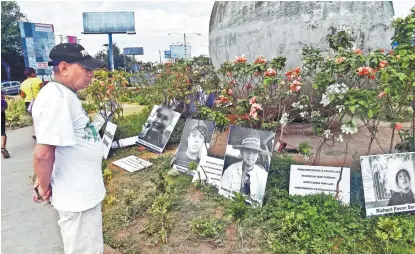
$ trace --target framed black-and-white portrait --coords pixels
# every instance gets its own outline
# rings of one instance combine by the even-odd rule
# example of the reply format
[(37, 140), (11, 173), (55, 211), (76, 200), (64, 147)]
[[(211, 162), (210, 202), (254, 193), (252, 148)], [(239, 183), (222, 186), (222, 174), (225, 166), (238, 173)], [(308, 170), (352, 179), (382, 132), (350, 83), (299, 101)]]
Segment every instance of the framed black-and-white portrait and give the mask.
[(187, 119), (184, 127), (179, 146), (177, 149), (175, 159), (175, 168), (180, 171), (194, 176), (194, 172), (189, 171), (189, 163), (194, 162), (198, 165), (202, 157), (207, 155), (207, 152), (210, 147), (210, 144), (215, 127), (214, 123), (211, 121), (206, 121), (195, 119)]
[(224, 166), (221, 180), (219, 194), (229, 197), (233, 197), (233, 192), (238, 192), (247, 196), (253, 201), (258, 202), (261, 206), (264, 197), (267, 180), (271, 159), (275, 133), (264, 131), (251, 129), (235, 126), (231, 126), (225, 155)]
[(361, 168), (365, 200), (366, 216), (415, 211), (415, 198), (414, 194), (415, 186), (415, 152), (409, 153), (401, 153), (366, 156), (361, 156)]
[(155, 105), (153, 108), (148, 118), (139, 135), (136, 143), (144, 146), (154, 151), (161, 153), (164, 149), (180, 117), (180, 113), (174, 111), (169, 108)]

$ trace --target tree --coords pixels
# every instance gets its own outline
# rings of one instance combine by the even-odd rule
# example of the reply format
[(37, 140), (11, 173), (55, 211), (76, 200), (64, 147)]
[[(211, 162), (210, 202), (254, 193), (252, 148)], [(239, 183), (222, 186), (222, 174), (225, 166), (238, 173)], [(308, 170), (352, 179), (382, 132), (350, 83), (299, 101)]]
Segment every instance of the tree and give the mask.
[[(20, 30), (19, 21), (27, 21), (26, 15), (20, 12), (20, 9), (16, 2), (12, 1), (1, 1), (1, 40), (2, 44), (1, 51), (2, 73), (2, 80), (20, 80), (23, 78), (24, 66), (23, 51)], [(8, 73), (7, 69), (11, 70)]]
[[(118, 68), (124, 69), (134, 62), (133, 61), (132, 57), (121, 54), (120, 49), (117, 45), (118, 44), (113, 44), (113, 53), (114, 65), (114, 69), (120, 69)], [(108, 47), (107, 45), (106, 49), (100, 51), (94, 56), (97, 58), (103, 61), (109, 66)]]
[(203, 55), (199, 55), (201, 56), (193, 57), (193, 59), (192, 59), (195, 64), (200, 66), (211, 65), (212, 65), (211, 62), (211, 58), (207, 56)]

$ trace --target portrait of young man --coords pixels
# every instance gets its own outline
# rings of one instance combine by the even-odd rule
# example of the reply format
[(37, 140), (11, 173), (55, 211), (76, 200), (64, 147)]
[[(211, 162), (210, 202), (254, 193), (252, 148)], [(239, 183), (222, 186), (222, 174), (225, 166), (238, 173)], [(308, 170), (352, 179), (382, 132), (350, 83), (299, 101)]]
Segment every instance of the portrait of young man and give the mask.
[[(261, 203), (264, 195), (267, 180), (271, 154), (270, 149), (272, 146), (274, 134), (265, 132), (266, 139), (261, 138), (260, 133), (262, 131), (232, 126), (229, 139), (228, 146), (226, 151), (224, 171), (221, 180), (221, 188), (234, 192), (238, 192), (247, 195), (252, 199)], [(238, 142), (240, 144), (231, 144)]]
[[(176, 124), (180, 114), (171, 110), (171, 109), (166, 107), (154, 106), (154, 107), (143, 129), (139, 135), (139, 139), (138, 144), (140, 140), (148, 143), (156, 147), (162, 151), (167, 143), (173, 129)], [(170, 131), (168, 130), (168, 126), (172, 126)]]
[(213, 126), (213, 122), (204, 121), (196, 119), (187, 119), (183, 132), (180, 143), (176, 153), (176, 168), (180, 171), (187, 172), (189, 169), (189, 164), (192, 162), (199, 164), (202, 155), (206, 155), (209, 144), (212, 136), (213, 128), (208, 129), (208, 126)]

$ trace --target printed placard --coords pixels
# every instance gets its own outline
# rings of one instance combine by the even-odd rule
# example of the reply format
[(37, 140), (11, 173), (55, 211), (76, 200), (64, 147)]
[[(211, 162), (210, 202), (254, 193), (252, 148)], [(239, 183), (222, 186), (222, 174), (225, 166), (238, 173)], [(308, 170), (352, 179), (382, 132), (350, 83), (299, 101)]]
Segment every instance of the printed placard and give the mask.
[(105, 124), (105, 120), (103, 116), (99, 113), (98, 112), (95, 116), (94, 120), (92, 124), (93, 124), (97, 132), (99, 132), (104, 124)]
[(109, 152), (110, 148), (111, 148), (112, 141), (114, 137), (117, 126), (117, 125), (114, 124), (110, 122), (107, 122), (102, 141), (104, 146), (103, 147), (103, 155), (104, 159), (107, 159)]
[(153, 164), (147, 161), (133, 155), (121, 159), (113, 162), (111, 163), (129, 172), (135, 172), (148, 167), (152, 166)]
[[(336, 192), (337, 183), (340, 177), (341, 167), (310, 166), (306, 165), (291, 165), (290, 176), (289, 195), (310, 195), (319, 193), (323, 193), (335, 196)], [(350, 168), (343, 167), (342, 178), (339, 184), (339, 200), (348, 205), (350, 201)]]
[(159, 153), (162, 153), (169, 139), (180, 116), (180, 113), (171, 110), (170, 108), (158, 106), (156, 104), (153, 108), (137, 139), (136, 143), (144, 146), (150, 149)]
[(415, 151), (408, 153), (403, 153), (363, 156), (360, 157), (361, 163), (362, 177), (365, 200), (366, 216), (415, 211), (415, 198), (414, 194), (415, 186)]
[(219, 194), (223, 195), (229, 198), (233, 197), (235, 191), (248, 197), (249, 201), (262, 206), (271, 159), (273, 146), (275, 137), (275, 133), (271, 132), (251, 129), (235, 126), (231, 126), (226, 150), (223, 173), (220, 185)]
[(210, 144), (212, 137), (213, 132), (215, 127), (213, 122), (209, 121), (205, 121), (196, 119), (187, 119), (184, 127), (179, 146), (176, 151), (175, 162), (174, 167), (179, 171), (192, 175), (196, 172), (197, 166), (194, 171), (189, 170), (189, 165), (193, 162), (199, 165), (201, 158), (206, 157), (208, 149), (210, 148)]

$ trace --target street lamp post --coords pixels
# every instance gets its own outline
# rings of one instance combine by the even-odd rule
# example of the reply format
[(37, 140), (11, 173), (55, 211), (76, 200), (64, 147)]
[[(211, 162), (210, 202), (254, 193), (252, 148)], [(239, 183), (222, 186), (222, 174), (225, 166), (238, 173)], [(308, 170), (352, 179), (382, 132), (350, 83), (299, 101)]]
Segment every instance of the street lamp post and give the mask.
[[(187, 48), (186, 37), (186, 33), (184, 33), (183, 32), (184, 39), (185, 59), (187, 59)], [(199, 33), (187, 33), (188, 34), (195, 34), (201, 36), (201, 34)], [(167, 35), (176, 34), (182, 34), (180, 33), (170, 33)]]

